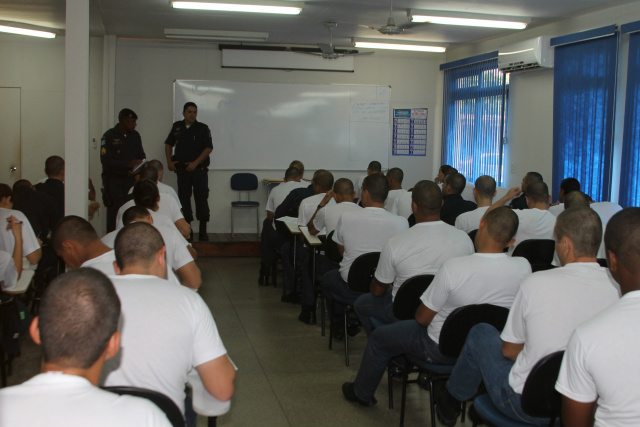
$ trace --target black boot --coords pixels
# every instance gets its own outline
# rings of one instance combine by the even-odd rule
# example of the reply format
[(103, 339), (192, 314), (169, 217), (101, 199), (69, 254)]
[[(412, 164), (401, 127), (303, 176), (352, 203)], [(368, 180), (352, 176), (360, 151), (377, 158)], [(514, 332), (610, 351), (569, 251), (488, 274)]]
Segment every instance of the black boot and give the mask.
[(199, 241), (209, 241), (208, 235), (206, 229), (206, 222), (200, 221), (199, 226)]
[(311, 306), (303, 305), (302, 310), (298, 317), (298, 320), (306, 324), (311, 325), (315, 325), (316, 323), (316, 310), (315, 306)]
[(270, 275), (271, 273), (271, 269), (269, 265), (264, 263), (261, 263), (261, 265), (258, 282), (260, 286), (269, 286)]

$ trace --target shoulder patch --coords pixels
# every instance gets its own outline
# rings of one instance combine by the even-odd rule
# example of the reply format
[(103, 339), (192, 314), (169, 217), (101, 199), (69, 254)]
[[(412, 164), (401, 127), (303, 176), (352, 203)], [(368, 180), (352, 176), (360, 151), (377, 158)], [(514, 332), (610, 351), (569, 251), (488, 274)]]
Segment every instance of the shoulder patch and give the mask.
[(107, 151), (106, 149), (107, 148), (103, 146), (101, 150), (101, 155), (105, 155)]

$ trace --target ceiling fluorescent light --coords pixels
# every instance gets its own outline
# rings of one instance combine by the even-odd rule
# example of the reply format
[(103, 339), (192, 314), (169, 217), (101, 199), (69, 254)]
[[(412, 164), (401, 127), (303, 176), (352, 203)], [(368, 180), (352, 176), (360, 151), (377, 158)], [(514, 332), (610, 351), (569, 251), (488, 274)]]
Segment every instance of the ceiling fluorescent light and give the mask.
[(10, 33), (15, 34), (31, 36), (46, 38), (56, 38), (56, 33), (34, 30), (26, 29), (0, 25), (0, 32)]
[(300, 7), (265, 5), (236, 4), (232, 3), (217, 3), (195, 2), (173, 1), (171, 5), (175, 8), (183, 9), (220, 11), (239, 12), (266, 13), (273, 14), (298, 15), (301, 11)]
[(446, 47), (437, 46), (415, 45), (400, 44), (384, 43), (362, 42), (357, 41), (353, 43), (356, 48), (386, 49), (395, 50), (417, 51), (422, 52), (431, 52), (442, 53), (446, 51)]
[(468, 26), (513, 29), (524, 29), (527, 27), (527, 23), (523, 22), (477, 19), (435, 16), (413, 15), (412, 18), (412, 22), (417, 23), (429, 23), (449, 25)]
[(262, 42), (268, 40), (269, 33), (263, 32), (226, 31), (218, 30), (204, 30), (182, 29), (172, 29), (166, 28), (164, 31), (166, 37), (174, 39), (197, 40), (220, 41), (235, 41), (258, 42)]

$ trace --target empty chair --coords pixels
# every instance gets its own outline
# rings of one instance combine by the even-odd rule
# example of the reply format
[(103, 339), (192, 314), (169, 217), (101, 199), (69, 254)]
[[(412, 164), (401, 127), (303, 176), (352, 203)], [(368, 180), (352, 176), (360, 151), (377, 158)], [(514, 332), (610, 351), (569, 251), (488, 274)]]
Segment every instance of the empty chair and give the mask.
[[(234, 209), (255, 209), (256, 213), (256, 218), (257, 234), (259, 234), (259, 202), (250, 200), (250, 192), (258, 189), (258, 180), (256, 175), (252, 173), (237, 173), (232, 175), (230, 183), (232, 190), (239, 192), (239, 200), (231, 202), (231, 234), (234, 235), (234, 228), (233, 213)], [(242, 200), (242, 193), (247, 192), (247, 200)]]

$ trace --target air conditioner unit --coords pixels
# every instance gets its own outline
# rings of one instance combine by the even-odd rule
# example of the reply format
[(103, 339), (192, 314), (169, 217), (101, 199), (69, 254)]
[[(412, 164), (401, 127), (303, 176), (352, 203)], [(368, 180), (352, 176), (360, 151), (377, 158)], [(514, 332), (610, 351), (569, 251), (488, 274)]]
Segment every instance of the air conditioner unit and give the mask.
[(550, 45), (550, 37), (544, 36), (535, 38), (499, 48), (498, 66), (501, 71), (505, 72), (513, 72), (522, 71), (540, 68), (553, 68), (554, 62), (553, 49)]

